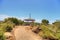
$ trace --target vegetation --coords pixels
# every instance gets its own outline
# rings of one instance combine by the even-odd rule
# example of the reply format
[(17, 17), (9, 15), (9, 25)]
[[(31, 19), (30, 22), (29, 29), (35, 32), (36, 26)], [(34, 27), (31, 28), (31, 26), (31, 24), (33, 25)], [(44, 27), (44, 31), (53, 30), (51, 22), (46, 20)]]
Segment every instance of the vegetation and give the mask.
[[(42, 23), (40, 23), (40, 28), (41, 28), (41, 31), (39, 32), (39, 35), (44, 38), (47, 38), (51, 40), (60, 40), (60, 21), (57, 21), (52, 24), (44, 25), (47, 24), (48, 22), (45, 21), (45, 22), (44, 21)], [(45, 24), (42, 24), (42, 23), (45, 23)], [(46, 22), (46, 23), (45, 23)]]
[(16, 25), (17, 25), (21, 24), (22, 26), (23, 22), (24, 21), (19, 20), (16, 18), (12, 18), (14, 17), (10, 18), (6, 18), (4, 22), (8, 22), (9, 21), (15, 24)]
[[(3, 21), (0, 22), (0, 40), (5, 40), (5, 38), (4, 33), (7, 32), (11, 32), (11, 31), (15, 26), (16, 25), (27, 25), (31, 24), (31, 26), (35, 26), (37, 27), (37, 26), (41, 29), (38, 33), (42, 38), (47, 39), (45, 38), (52, 40), (52, 39), (57, 40), (57, 39), (60, 40), (60, 21), (59, 20), (54, 22), (55, 23), (49, 24), (49, 21), (45, 19), (42, 20), (41, 23), (31, 22), (33, 23), (25, 22), (16, 18), (11, 17), (13, 18), (11, 18), (7, 18)], [(34, 28), (35, 27), (33, 27), (33, 28)]]
[(23, 21), (19, 20), (16, 18), (6, 18), (5, 20), (0, 22), (0, 40), (5, 40), (5, 38), (4, 33), (7, 32), (11, 32), (12, 30), (15, 26), (16, 25), (22, 25), (23, 23)]
[(43, 19), (42, 22), (43, 25), (48, 25), (49, 23), (49, 21), (45, 19)]
[(0, 40), (5, 40), (5, 36), (4, 36), (3, 32), (0, 31)]

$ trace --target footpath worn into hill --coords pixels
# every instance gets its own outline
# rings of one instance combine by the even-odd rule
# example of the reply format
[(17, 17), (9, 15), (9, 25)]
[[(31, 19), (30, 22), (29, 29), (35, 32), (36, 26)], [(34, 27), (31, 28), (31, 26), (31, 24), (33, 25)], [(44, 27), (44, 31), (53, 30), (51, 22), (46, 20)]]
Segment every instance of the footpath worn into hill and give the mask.
[(26, 27), (28, 26), (16, 26), (19, 27), (15, 29), (14, 32), (14, 33), (16, 40), (42, 40), (42, 38), (36, 34), (31, 31), (31, 30)]

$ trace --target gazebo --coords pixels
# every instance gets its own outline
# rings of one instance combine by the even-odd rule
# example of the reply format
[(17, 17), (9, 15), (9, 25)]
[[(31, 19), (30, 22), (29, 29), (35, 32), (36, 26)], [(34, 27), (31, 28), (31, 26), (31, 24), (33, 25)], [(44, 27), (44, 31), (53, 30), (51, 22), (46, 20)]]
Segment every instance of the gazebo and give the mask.
[(34, 22), (36, 20), (29, 18), (31, 19), (24, 19), (25, 22)]
[(35, 19), (33, 19), (32, 20), (31, 15), (30, 13), (29, 18), (25, 19), (24, 20), (25, 23), (28, 23), (28, 25), (32, 25), (30, 24), (34, 23)]

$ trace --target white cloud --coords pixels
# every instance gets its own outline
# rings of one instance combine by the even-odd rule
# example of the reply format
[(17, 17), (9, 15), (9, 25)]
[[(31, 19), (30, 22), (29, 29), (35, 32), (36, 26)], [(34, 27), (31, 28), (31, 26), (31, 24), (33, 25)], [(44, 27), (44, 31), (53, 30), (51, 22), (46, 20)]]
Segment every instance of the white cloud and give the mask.
[(3, 19), (10, 17), (8, 15), (0, 14), (0, 20), (5, 20)]
[(35, 19), (35, 22), (41, 23), (41, 20), (39, 19)]
[[(23, 20), (29, 18), (27, 17), (23, 17), (11, 16), (3, 14), (0, 14), (0, 20), (4, 20), (4, 19), (9, 17), (13, 17)], [(42, 22), (38, 19), (36, 19), (35, 22), (40, 22), (38, 23)]]
[(13, 17), (23, 20), (27, 18), (28, 17), (23, 17), (11, 16), (3, 14), (0, 14), (0, 20), (4, 20), (4, 19), (9, 17)]

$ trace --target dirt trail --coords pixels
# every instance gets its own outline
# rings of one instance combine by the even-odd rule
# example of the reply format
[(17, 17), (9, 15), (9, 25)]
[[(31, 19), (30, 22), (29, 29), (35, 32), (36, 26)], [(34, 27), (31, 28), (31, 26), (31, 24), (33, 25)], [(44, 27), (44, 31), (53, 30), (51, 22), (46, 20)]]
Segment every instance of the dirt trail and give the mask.
[(30, 30), (25, 27), (27, 26), (16, 26), (19, 27), (15, 29), (14, 33), (16, 40), (43, 40), (41, 38)]

